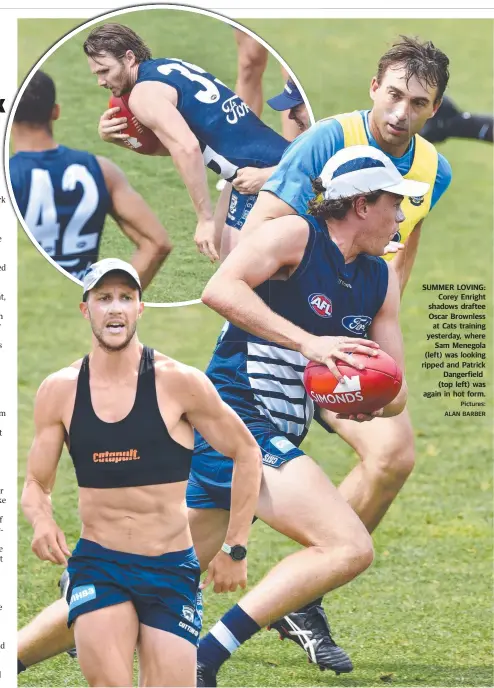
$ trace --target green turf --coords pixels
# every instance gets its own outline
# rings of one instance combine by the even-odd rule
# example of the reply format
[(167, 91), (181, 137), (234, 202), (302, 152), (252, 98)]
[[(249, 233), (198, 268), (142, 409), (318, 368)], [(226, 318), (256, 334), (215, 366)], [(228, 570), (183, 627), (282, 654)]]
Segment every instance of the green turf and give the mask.
[[(453, 166), (454, 178), (449, 192), (425, 224), (419, 260), (403, 301), (402, 322), (406, 346), (407, 377), (417, 445), (417, 468), (375, 536), (376, 558), (373, 567), (356, 581), (326, 597), (326, 605), (337, 639), (354, 659), (354, 674), (337, 677), (308, 665), (293, 644), (279, 642), (275, 633), (263, 631), (242, 647), (220, 675), (221, 685), (286, 685), (377, 686), (387, 682), (399, 686), (492, 686), (492, 414), (481, 421), (443, 417), (447, 402), (422, 398), (433, 376), (422, 373), (429, 296), (420, 290), (423, 282), (437, 281), (486, 282), (491, 299), (493, 202), (492, 147), (481, 143), (451, 141), (440, 147)], [(397, 33), (411, 33), (434, 39), (451, 57), (451, 95), (466, 109), (492, 112), (492, 23), (488, 21), (420, 20), (250, 20), (246, 22), (280, 52), (302, 81), (317, 117), (366, 106), (368, 85), (376, 60)], [(25, 457), (32, 437), (32, 404), (36, 387), (47, 374), (84, 354), (90, 336), (77, 310), (79, 290), (48, 265), (21, 232), (19, 244), (19, 488), (24, 474)], [(166, 161), (148, 161), (113, 148), (111, 152), (163, 218), (178, 248), (162, 275), (162, 287), (182, 299), (199, 289), (211, 268), (193, 252), (192, 238), (194, 220), (188, 199)], [(48, 70), (57, 79), (64, 113), (77, 112), (61, 121), (57, 131), (64, 142), (108, 154), (108, 147), (96, 140), (96, 122), (106, 98), (93, 84), (79, 49), (77, 36), (64, 59), (53, 57)], [(182, 309), (149, 309), (141, 324), (141, 340), (202, 369), (207, 365), (222, 319), (199, 304)], [(158, 54), (171, 54), (200, 63), (231, 84), (235, 79), (234, 44), (229, 29), (210, 20), (207, 43), (200, 34), (201, 19), (187, 15), (187, 32), (137, 15), (127, 22), (139, 30)], [(54, 600), (59, 570), (36, 559), (30, 550), (31, 530), (21, 518), (19, 525), (19, 625), (26, 623), (42, 606)], [(39, 54), (76, 22), (37, 19), (20, 21), (21, 75)], [(303, 446), (338, 483), (356, 460), (346, 445), (315, 427)], [(291, 543), (258, 523), (253, 529), (249, 558), (251, 585), (277, 560), (294, 549)], [(76, 514), (76, 488), (69, 457), (64, 454), (54, 495), (55, 514), (72, 547), (80, 529)], [(21, 675), (19, 686), (85, 686), (76, 662), (62, 655)], [(205, 627), (209, 627), (238, 596), (206, 594)], [(274, 94), (281, 84), (276, 64), (271, 65), (265, 82), (266, 94)], [(176, 275), (186, 254), (192, 268), (179, 285)], [(105, 238), (105, 251), (118, 236), (110, 230)], [(270, 124), (278, 120), (266, 109)], [(137, 166), (151, 164), (149, 173)]]

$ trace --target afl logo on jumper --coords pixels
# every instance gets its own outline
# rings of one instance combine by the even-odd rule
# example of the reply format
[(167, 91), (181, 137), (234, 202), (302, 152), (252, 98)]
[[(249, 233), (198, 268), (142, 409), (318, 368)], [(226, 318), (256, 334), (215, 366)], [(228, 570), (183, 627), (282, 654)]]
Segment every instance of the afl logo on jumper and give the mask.
[(309, 296), (308, 301), (312, 309), (317, 315), (321, 317), (328, 318), (332, 316), (332, 303), (330, 299), (323, 294), (318, 293), (314, 293)]
[(409, 197), (410, 204), (416, 207), (422, 205), (425, 199), (425, 197), (423, 196), (421, 197)]
[(358, 316), (351, 315), (345, 316), (342, 320), (342, 325), (353, 334), (358, 334), (360, 335), (365, 334), (373, 319), (368, 316)]

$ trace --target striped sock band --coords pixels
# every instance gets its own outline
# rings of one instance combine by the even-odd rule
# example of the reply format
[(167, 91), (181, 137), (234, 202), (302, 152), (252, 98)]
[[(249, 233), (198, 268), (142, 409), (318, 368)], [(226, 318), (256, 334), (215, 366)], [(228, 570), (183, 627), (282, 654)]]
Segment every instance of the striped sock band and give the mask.
[(220, 667), (238, 647), (258, 631), (261, 627), (238, 605), (236, 605), (224, 615), (221, 620), (216, 623), (209, 633), (200, 640), (197, 660), (201, 663), (217, 671)]

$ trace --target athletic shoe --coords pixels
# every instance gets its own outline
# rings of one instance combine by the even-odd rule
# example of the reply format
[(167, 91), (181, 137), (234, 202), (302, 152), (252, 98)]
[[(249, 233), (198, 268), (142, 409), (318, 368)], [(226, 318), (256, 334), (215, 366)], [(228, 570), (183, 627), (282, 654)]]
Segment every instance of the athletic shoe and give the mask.
[[(66, 568), (63, 572), (61, 577), (58, 583), (58, 587), (60, 588), (60, 596), (65, 599), (67, 591), (70, 581), (69, 576), (67, 569)], [(71, 649), (66, 651), (68, 655), (72, 658), (77, 658), (77, 651), (75, 647)]]
[(217, 672), (212, 668), (205, 665), (197, 661), (197, 688), (216, 688), (217, 684), (216, 680), (216, 676)]
[(271, 624), (268, 629), (275, 629), (279, 632), (281, 641), (287, 638), (297, 643), (307, 654), (309, 663), (317, 664), (322, 672), (327, 669), (335, 671), (336, 675), (352, 672), (353, 668), (352, 662), (344, 650), (335, 643), (332, 637), (326, 615), (321, 605), (312, 605), (298, 612), (292, 613)]

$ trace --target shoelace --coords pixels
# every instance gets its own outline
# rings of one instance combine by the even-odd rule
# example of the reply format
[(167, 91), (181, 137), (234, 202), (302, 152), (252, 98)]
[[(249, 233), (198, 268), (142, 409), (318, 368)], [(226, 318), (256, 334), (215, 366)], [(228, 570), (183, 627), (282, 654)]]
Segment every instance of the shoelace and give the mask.
[(333, 646), (337, 646), (332, 637), (328, 621), (323, 609), (319, 607), (315, 607), (309, 610), (308, 615), (311, 621), (315, 622), (316, 630), (320, 630), (322, 635), (324, 640), (328, 642)]
[(289, 616), (285, 616), (284, 619), (290, 628), (289, 634), (298, 637), (301, 645), (303, 649), (307, 652), (312, 662), (316, 663), (316, 656), (314, 646), (315, 641), (312, 638), (312, 630), (304, 630), (299, 627), (291, 620)]

